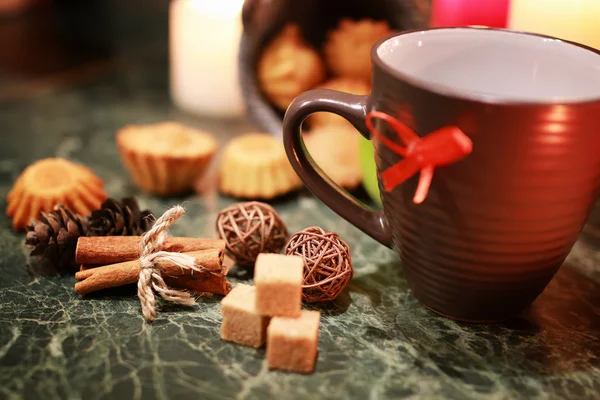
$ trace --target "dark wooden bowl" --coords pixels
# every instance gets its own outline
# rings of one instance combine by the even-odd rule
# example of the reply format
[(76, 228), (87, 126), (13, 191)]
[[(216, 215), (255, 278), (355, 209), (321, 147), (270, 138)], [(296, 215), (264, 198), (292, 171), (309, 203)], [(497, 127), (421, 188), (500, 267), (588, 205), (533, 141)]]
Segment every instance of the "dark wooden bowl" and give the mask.
[(328, 31), (336, 27), (342, 16), (354, 19), (367, 18), (378, 20), (387, 20), (390, 26), (396, 30), (420, 29), (426, 26), (429, 16), (429, 0), (263, 0), (245, 0), (242, 14), (244, 29), (240, 46), (239, 67), (242, 90), (247, 104), (249, 115), (262, 130), (281, 137), (283, 112), (274, 107), (262, 93), (257, 80), (256, 66), (263, 48), (271, 39), (287, 22), (297, 22), (305, 39), (316, 48), (320, 49)]

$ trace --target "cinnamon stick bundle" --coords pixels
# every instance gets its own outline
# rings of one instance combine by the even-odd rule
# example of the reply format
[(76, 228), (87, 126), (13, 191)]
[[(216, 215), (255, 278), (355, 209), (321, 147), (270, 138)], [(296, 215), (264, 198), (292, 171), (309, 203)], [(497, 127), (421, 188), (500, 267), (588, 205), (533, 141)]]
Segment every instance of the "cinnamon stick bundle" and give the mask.
[[(223, 266), (224, 250), (219, 248), (210, 248), (212, 249), (194, 251), (184, 253), (194, 257), (196, 264), (202, 267), (205, 271), (200, 273), (187, 270), (167, 261), (160, 261), (155, 264), (161, 271), (164, 279), (175, 286), (199, 293), (227, 294), (231, 287), (224, 276), (229, 270)], [(75, 277), (78, 281), (75, 285), (75, 290), (81, 294), (87, 294), (100, 290), (138, 282), (140, 271), (140, 260), (132, 260), (104, 266), (82, 270), (76, 273)]]
[[(81, 237), (78, 239), (75, 256), (76, 263), (84, 265), (104, 265), (117, 263), (139, 259), (140, 245), (141, 236), (107, 236), (105, 237)], [(169, 252), (187, 252), (210, 249), (221, 249), (225, 250), (225, 241), (218, 239), (175, 237), (171, 237), (166, 240), (162, 250)]]

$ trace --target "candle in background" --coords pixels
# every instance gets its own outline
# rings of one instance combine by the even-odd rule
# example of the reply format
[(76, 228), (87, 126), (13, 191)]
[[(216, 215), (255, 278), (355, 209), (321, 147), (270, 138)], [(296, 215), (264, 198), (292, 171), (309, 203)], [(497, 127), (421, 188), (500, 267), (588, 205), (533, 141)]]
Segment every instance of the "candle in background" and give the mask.
[(600, 49), (600, 0), (512, 0), (509, 13), (509, 28), (512, 29), (554, 36), (563, 39), (577, 42)]
[(475, 25), (499, 28), (505, 28), (507, 23), (509, 0), (432, 0), (431, 17), (431, 26), (436, 27), (462, 26)]
[(240, 117), (246, 112), (238, 77), (238, 64), (237, 59), (242, 30), (241, 13), (243, 0), (172, 0), (170, 7), (170, 62), (171, 96), (177, 106), (191, 113), (219, 117)]

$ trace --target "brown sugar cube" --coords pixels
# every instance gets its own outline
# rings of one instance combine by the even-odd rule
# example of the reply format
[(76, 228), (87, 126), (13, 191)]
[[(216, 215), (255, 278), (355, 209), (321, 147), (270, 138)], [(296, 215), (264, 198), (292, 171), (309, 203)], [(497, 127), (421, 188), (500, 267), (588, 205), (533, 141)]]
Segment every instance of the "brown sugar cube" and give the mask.
[(289, 256), (277, 254), (271, 254), (263, 253), (258, 256), (255, 266), (254, 281), (256, 288), (256, 308), (261, 315), (272, 316), (276, 316), (299, 317), (301, 309), (301, 301), (303, 273), (303, 259), (298, 256)]
[(255, 306), (256, 302), (256, 287), (242, 284), (238, 284), (221, 302), (221, 309), (223, 317), (223, 321), (221, 327), (221, 339), (244, 345), (258, 348), (265, 344), (266, 330), (269, 322), (269, 318), (263, 316), (258, 313)]
[(311, 373), (314, 369), (318, 347), (318, 334), (320, 319), (320, 311), (313, 311), (303, 310), (298, 318), (280, 317), (273, 317), (267, 330), (267, 359), (269, 369), (276, 369), (304, 373)]

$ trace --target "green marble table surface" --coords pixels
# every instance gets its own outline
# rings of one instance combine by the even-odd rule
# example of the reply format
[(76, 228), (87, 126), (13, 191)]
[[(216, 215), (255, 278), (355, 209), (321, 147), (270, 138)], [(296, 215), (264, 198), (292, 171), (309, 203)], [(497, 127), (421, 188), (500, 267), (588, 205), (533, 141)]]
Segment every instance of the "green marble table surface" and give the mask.
[[(44, 277), (33, 274), (23, 236), (12, 231), (8, 217), (0, 215), (0, 399), (386, 399), (599, 399), (600, 392), (600, 235), (594, 226), (588, 226), (563, 267), (531, 308), (515, 319), (496, 325), (470, 325), (443, 318), (423, 308), (409, 290), (398, 257), (334, 214), (306, 191), (273, 203), (292, 232), (314, 224), (336, 232), (351, 246), (355, 275), (347, 290), (333, 303), (319, 308), (323, 312), (315, 374), (300, 375), (269, 371), (264, 360), (265, 352), (222, 342), (218, 334), (221, 320), (219, 298), (203, 298), (192, 309), (161, 304), (156, 322), (150, 326), (143, 321), (135, 291), (120, 289), (81, 298), (73, 291), (74, 277)], [(63, 156), (91, 167), (105, 182), (111, 196), (137, 195), (142, 205), (158, 214), (174, 204), (184, 204), (188, 213), (171, 229), (174, 235), (215, 236), (214, 221), (219, 210), (236, 200), (218, 195), (209, 181), (204, 195), (181, 198), (157, 198), (135, 189), (119, 161), (114, 142), (115, 130), (126, 124), (175, 120), (214, 132), (221, 142), (253, 128), (249, 121), (227, 121), (193, 117), (176, 111), (168, 100), (166, 60), (150, 52), (134, 57), (121, 56), (59, 79), (40, 79), (31, 84), (17, 84), (0, 93), (0, 208), (6, 209), (5, 198), (14, 180), (27, 165), (43, 157)], [(231, 274), (232, 282), (248, 281), (248, 274), (241, 270)]]

